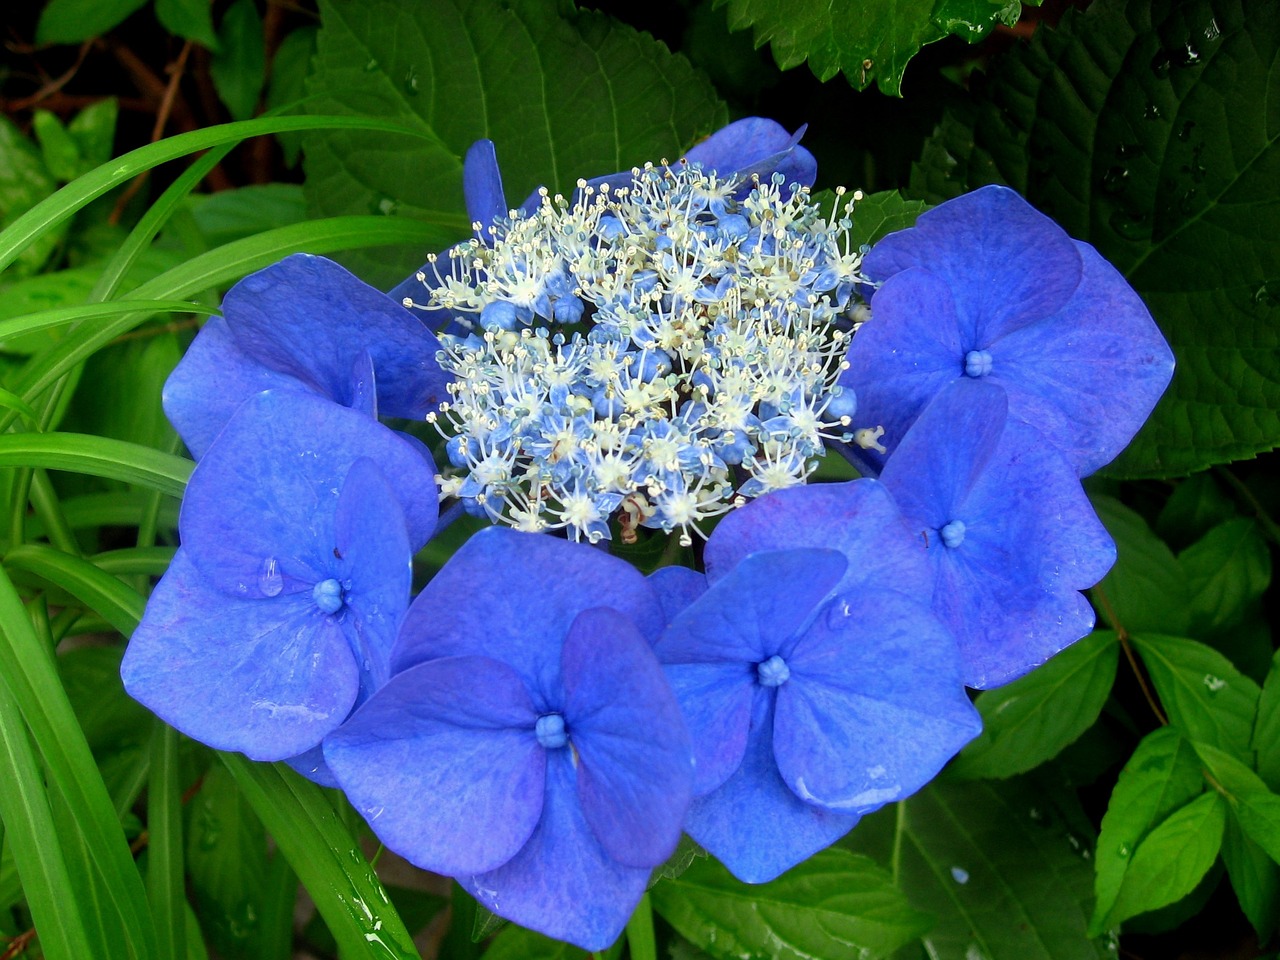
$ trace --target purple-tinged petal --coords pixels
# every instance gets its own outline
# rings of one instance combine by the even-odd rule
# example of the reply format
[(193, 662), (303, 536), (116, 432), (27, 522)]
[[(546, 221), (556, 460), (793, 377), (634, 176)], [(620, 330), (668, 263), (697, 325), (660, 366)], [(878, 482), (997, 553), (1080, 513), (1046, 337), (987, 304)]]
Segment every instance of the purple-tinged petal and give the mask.
[(343, 602), (351, 615), (343, 623), (361, 666), (361, 694), (357, 706), (390, 678), (390, 653), (411, 594), (412, 555), (402, 509), (390, 484), (372, 460), (363, 457), (355, 461), (348, 472), (338, 500), (335, 522), (335, 558), (344, 588)]
[(537, 714), (520, 677), (504, 664), (482, 657), (458, 657), (431, 661), (396, 675), (323, 743), (325, 759), (348, 798), (388, 847), (422, 868), (453, 876), (487, 871), (506, 863), (526, 844), (542, 816), (547, 754), (533, 736)]
[(346, 717), (358, 693), (358, 665), (336, 619), (318, 610), (308, 594), (294, 594), (262, 599), (235, 599), (212, 587), (190, 561), (188, 551), (181, 548), (151, 596), (143, 618), (130, 641), (121, 669), (125, 690), (172, 726), (215, 749), (241, 751), (252, 759), (274, 761), (296, 756), (314, 746)]
[(481, 237), (485, 236), (483, 228), (509, 214), (493, 141), (483, 139), (474, 142), (468, 150), (464, 160), (463, 175), (463, 189), (468, 218), (473, 223), (482, 224)]
[(1064, 452), (1083, 477), (1111, 461), (1126, 446), (1149, 415), (1171, 380), (1175, 358), (1143, 302), (1119, 273), (1088, 244), (1077, 242), (1084, 264), (1084, 277), (1075, 295), (1057, 314), (1008, 333), (989, 347), (993, 359), (992, 376), (1008, 390), (1013, 415), (1037, 428)]
[(610, 608), (598, 607), (583, 611), (572, 624), (563, 649), (564, 717), (578, 760), (578, 791), (584, 818), (608, 856), (629, 867), (652, 867), (664, 861), (675, 850), (690, 797), (694, 758), (679, 706), (647, 641), (625, 617)]
[(309, 589), (325, 576), (335, 546), (333, 520), (339, 493), (350, 466), (363, 455), (375, 460), (396, 492), (408, 524), (411, 544), (416, 548), (426, 541), (434, 528), (438, 508), (433, 465), (394, 432), (367, 417), (312, 394), (299, 391), (267, 391), (245, 401), (193, 472), (183, 503), (179, 529), (192, 560), (217, 587), (235, 596), (258, 597)]
[[(1114, 561), (1114, 545), (1093, 512), (1073, 469), (1058, 450), (1030, 426), (1000, 414), (999, 384), (960, 382), (947, 387), (924, 412), (885, 466), (881, 480), (898, 499), (906, 516), (928, 537), (934, 610), (955, 635), (963, 658), (965, 684), (981, 688), (998, 685), (1020, 676), (1092, 629), (1093, 613), (1077, 592), (1100, 580)], [(995, 418), (984, 424), (970, 421), (983, 412)], [(962, 465), (959, 469), (936, 470), (943, 463)]]
[(573, 943), (588, 951), (604, 950), (618, 938), (644, 892), (652, 870), (646, 867), (630, 867), (617, 863), (603, 850), (584, 818), (577, 796), (576, 776), (567, 750), (558, 750), (548, 755), (545, 799), (541, 819), (528, 842), (509, 862), (491, 872), (458, 878), (463, 887), (492, 912), (551, 937)]
[(848, 569), (837, 589), (848, 591), (863, 583), (874, 582), (890, 586), (930, 582), (928, 564), (918, 532), (907, 524), (890, 494), (875, 480), (866, 478), (844, 483), (807, 485), (769, 493), (726, 515), (708, 541), (704, 555), (708, 579), (713, 585), (752, 552), (807, 548), (839, 550), (848, 560)]
[(688, 835), (719, 859), (736, 878), (748, 883), (766, 883), (846, 834), (860, 818), (824, 810), (801, 801), (782, 779), (773, 755), (774, 691), (758, 688), (754, 697), (749, 742), (741, 765), (719, 789), (693, 802), (685, 824)]
[(294, 376), (270, 369), (249, 358), (237, 346), (224, 318), (215, 316), (207, 321), (165, 383), (162, 398), (164, 411), (195, 459), (200, 459), (239, 405), (247, 398), (264, 390), (281, 388), (310, 389)]
[(1083, 268), (1073, 240), (1053, 221), (1036, 210), (1014, 191), (1002, 186), (988, 186), (946, 202), (921, 215), (914, 226), (883, 238), (864, 258), (862, 267), (866, 277), (879, 282), (912, 267), (922, 267), (941, 278), (953, 292), (961, 329), (968, 331), (983, 345), (1016, 328), (1059, 311), (1078, 288)]
[[(855, 334), (846, 358), (850, 366), (840, 376), (841, 385), (856, 392), (858, 403), (856, 426), (884, 427), (880, 443), (891, 453), (921, 411), (944, 386), (963, 375), (963, 360), (973, 341), (973, 333), (961, 330), (952, 294), (944, 280), (923, 268), (911, 267), (889, 278), (872, 297), (872, 317)], [(882, 466), (886, 457), (871, 448), (860, 452), (876, 468)]]
[(816, 162), (811, 153), (797, 144), (807, 128), (803, 127), (792, 134), (773, 120), (759, 117), (747, 117), (731, 123), (691, 148), (684, 156), (689, 162), (700, 164), (705, 171), (714, 171), (723, 177), (733, 174), (749, 179), (754, 175), (765, 181), (775, 172), (782, 172), (787, 182), (811, 186), (816, 178)]
[(812, 625), (787, 658), (791, 677), (778, 687), (773, 749), (782, 777), (801, 799), (838, 813), (861, 815), (910, 795), (927, 783), (958, 750), (981, 731), (980, 718), (964, 691), (954, 639), (925, 605), (893, 590), (861, 590), (835, 602)]
[(648, 575), (649, 582), (655, 589), (663, 611), (664, 619), (668, 622), (706, 591), (708, 585), (705, 575), (684, 566), (668, 566), (659, 568)]
[(416, 598), (406, 617), (392, 656), (393, 673), (432, 658), (473, 654), (490, 656), (512, 665), (524, 678), (540, 710), (558, 709), (561, 687), (560, 651), (571, 624), (581, 612), (604, 602), (633, 622), (649, 642), (656, 638), (665, 623), (654, 589), (634, 567), (589, 545), (492, 526), (472, 536)]
[(420, 419), (449, 397), (446, 388), (449, 378), (435, 359), (441, 344), (420, 320), (397, 301), (366, 284), (331, 260), (297, 253), (240, 281), (224, 298), (223, 313), (240, 349), (249, 357), (270, 368), (297, 377), (320, 394), (348, 406), (351, 402), (351, 370), (361, 351), (369, 350), (376, 370), (379, 408), (383, 415)]

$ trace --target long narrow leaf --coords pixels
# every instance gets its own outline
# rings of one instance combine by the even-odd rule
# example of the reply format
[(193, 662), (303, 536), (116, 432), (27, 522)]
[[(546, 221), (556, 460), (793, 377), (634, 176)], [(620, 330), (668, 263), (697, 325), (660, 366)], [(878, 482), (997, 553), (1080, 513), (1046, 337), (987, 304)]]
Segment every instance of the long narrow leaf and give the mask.
[[(301, 116), (262, 118), (220, 125), (175, 136), (136, 149), (79, 177), (17, 218), (0, 236), (0, 270), (4, 269), (28, 246), (46, 232), (56, 227), (86, 205), (115, 187), (125, 184), (135, 176), (160, 164), (195, 152), (265, 134), (316, 129), (349, 129), (377, 131), (439, 141), (427, 127), (411, 128), (391, 121), (349, 116)], [(449, 215), (451, 224), (459, 218)]]
[(16, 547), (5, 556), (5, 563), (11, 568), (22, 569), (64, 589), (87, 607), (107, 620), (123, 635), (130, 635), (141, 617), (146, 602), (143, 597), (116, 577), (102, 570), (91, 561), (40, 544), (27, 544)]
[(148, 887), (151, 905), (156, 923), (161, 956), (179, 958), (186, 957), (185, 935), (186, 905), (184, 889), (184, 864), (177, 732), (158, 720), (150, 747), (151, 758), (147, 810), (148, 850)]
[(418, 960), (419, 956), (409, 935), (371, 866), (319, 787), (307, 781), (282, 764), (255, 763), (238, 754), (219, 754), (248, 800), (307, 889), (347, 960), (362, 958)]
[(216, 313), (214, 309), (197, 303), (175, 300), (146, 300), (130, 299), (57, 308), (35, 312), (5, 320), (0, 320), (0, 341), (19, 336), (76, 323), (115, 318), (126, 315), (139, 314), (145, 317), (161, 313), (193, 313), (208, 315)]
[(154, 927), (141, 880), (103, 781), (63, 687), (52, 657), (35, 633), (22, 602), (6, 572), (0, 566), (0, 674), (27, 726), (54, 787), (61, 795), (96, 870), (92, 879), (100, 885), (101, 900), (116, 913), (119, 923), (112, 923), (128, 939), (120, 946), (141, 960), (157, 957)]
[(190, 460), (161, 452), (145, 446), (99, 436), (73, 433), (52, 433), (48, 434), (14, 434), (0, 435), (0, 467), (43, 467), (49, 469), (64, 470), (133, 483), (177, 497), (181, 496), (194, 464)]
[(6, 840), (12, 850), (24, 893), (46, 958), (50, 960), (78, 960), (97, 956), (88, 939), (78, 903), (69, 894), (72, 888), (58, 832), (55, 828), (49, 799), (25, 725), (1, 673), (0, 676), (0, 816), (6, 827)]

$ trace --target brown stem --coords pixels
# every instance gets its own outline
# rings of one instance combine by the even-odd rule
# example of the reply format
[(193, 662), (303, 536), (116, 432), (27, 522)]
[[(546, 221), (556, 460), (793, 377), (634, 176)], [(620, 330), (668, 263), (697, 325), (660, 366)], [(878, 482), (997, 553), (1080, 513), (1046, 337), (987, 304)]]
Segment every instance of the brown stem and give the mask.
[(75, 75), (83, 63), (94, 42), (91, 38), (80, 46), (76, 60), (68, 70), (58, 77), (51, 79), (45, 83), (33, 94), (25, 98), (9, 102), (6, 106), (6, 112), (15, 112), (27, 109), (41, 103), (61, 90)]
[(36, 935), (36, 930), (33, 928), (18, 935), (10, 941), (8, 946), (0, 956), (0, 960), (12, 960), (22, 954)]
[(1214, 472), (1226, 481), (1240, 497), (1246, 501), (1253, 510), (1258, 521), (1267, 535), (1273, 542), (1280, 544), (1280, 527), (1267, 513), (1261, 503), (1245, 483), (1235, 476), (1231, 470), (1224, 467), (1217, 467)]
[(1154, 692), (1149, 685), (1130, 642), (1130, 636), (1118, 619), (1114, 609), (1102, 587), (1098, 584), (1090, 591), (1103, 608), (1116, 633), (1123, 651), (1150, 707), (1162, 726), (1168, 725), (1168, 720), (1161, 708)]

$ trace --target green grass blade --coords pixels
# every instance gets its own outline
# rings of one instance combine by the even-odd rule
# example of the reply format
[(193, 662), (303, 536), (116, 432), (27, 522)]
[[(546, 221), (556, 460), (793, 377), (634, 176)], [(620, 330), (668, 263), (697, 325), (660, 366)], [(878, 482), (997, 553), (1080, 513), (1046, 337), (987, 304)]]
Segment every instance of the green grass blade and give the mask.
[(195, 313), (210, 316), (218, 311), (201, 304), (177, 300), (146, 300), (131, 299), (58, 308), (40, 311), (0, 321), (0, 342), (18, 336), (76, 323), (115, 318), (126, 315), (135, 314), (146, 317), (162, 313)]
[(131, 635), (141, 617), (146, 603), (143, 597), (116, 577), (102, 570), (91, 561), (40, 544), (25, 544), (12, 549), (5, 557), (5, 563), (11, 568), (24, 570), (64, 589), (87, 607), (107, 620), (124, 636)]
[(0, 467), (19, 467), (30, 466), (70, 471), (137, 484), (176, 497), (181, 497), (194, 464), (185, 458), (160, 452), (146, 446), (94, 435), (69, 433), (29, 434), (0, 434)]
[(121, 929), (125, 940), (119, 947), (121, 954), (130, 951), (140, 960), (157, 957), (155, 930), (141, 879), (103, 781), (63, 687), (51, 654), (42, 644), (6, 571), (0, 566), (0, 673), (44, 762), (52, 787), (60, 794), (95, 869), (91, 879), (97, 883), (101, 901), (112, 909), (118, 921), (109, 925)]
[(138, 575), (153, 576), (161, 576), (167, 570), (175, 552), (175, 547), (157, 546), (125, 548), (100, 553), (93, 556), (92, 561), (98, 568), (107, 573), (118, 576)]
[(77, 960), (98, 956), (89, 943), (79, 905), (71, 895), (72, 886), (42, 775), (24, 723), (11, 693), (0, 673), (0, 816), (6, 827), (5, 839), (12, 851), (24, 894), (46, 958), (50, 960)]
[[(350, 116), (304, 116), (300, 117), (269, 117), (220, 125), (175, 136), (136, 149), (79, 177), (23, 214), (0, 234), (0, 271), (7, 267), (21, 252), (46, 232), (55, 228), (93, 200), (126, 183), (138, 174), (165, 162), (196, 152), (266, 134), (317, 129), (345, 129), (373, 131), (439, 141), (429, 129), (422, 127), (415, 129), (392, 121)], [(456, 223), (457, 217), (450, 217), (450, 226), (466, 231), (467, 225)]]
[(179, 734), (167, 725), (157, 720), (150, 748), (151, 760), (147, 805), (148, 865), (147, 882), (151, 906), (155, 919), (161, 957), (181, 958), (186, 956), (185, 934), (186, 910), (180, 780), (178, 750)]
[(306, 888), (334, 936), (345, 960), (363, 958), (419, 960), (419, 953), (377, 877), (322, 790), (282, 764), (255, 763), (238, 754), (221, 753), (221, 759)]

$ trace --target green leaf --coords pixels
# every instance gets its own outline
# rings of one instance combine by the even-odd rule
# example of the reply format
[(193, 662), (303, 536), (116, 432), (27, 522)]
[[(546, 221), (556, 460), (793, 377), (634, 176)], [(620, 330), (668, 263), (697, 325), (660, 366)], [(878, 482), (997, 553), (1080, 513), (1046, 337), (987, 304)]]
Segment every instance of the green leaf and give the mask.
[(1257, 770), (1264, 782), (1273, 790), (1280, 790), (1280, 651), (1275, 652), (1259, 698), (1256, 721), (1252, 739), (1252, 745), (1257, 754)]
[(77, 144), (59, 118), (48, 110), (36, 110), (32, 116), (33, 129), (40, 146), (45, 166), (51, 176), (59, 182), (68, 182), (85, 171), (81, 169), (83, 162)]
[[(283, 38), (272, 59), (270, 75), (264, 105), (267, 110), (276, 111), (303, 100), (306, 94), (306, 81), (316, 46), (317, 28), (308, 26), (294, 29)], [(291, 167), (297, 163), (300, 155), (302, 140), (299, 134), (279, 134), (279, 139), (286, 164)]]
[(1100, 630), (1075, 643), (1026, 676), (997, 689), (982, 692), (975, 701), (983, 721), (983, 732), (951, 763), (947, 774), (965, 779), (1006, 778), (1029, 770), (1052, 758), (1083, 734), (1096, 720), (1113, 686), (1120, 649), (1114, 632)]
[(144, 598), (117, 578), (103, 571), (91, 562), (39, 544), (24, 544), (12, 549), (5, 557), (6, 564), (12, 568), (26, 570), (64, 589), (86, 606), (106, 619), (125, 636), (130, 635), (141, 618), (145, 604)]
[(1153, 533), (1141, 516), (1111, 497), (1092, 496), (1092, 502), (1103, 524), (1116, 542), (1117, 562), (1095, 591), (1101, 619), (1118, 629), (1183, 634), (1190, 629), (1190, 614), (1187, 603), (1189, 586), (1186, 574), (1168, 546)]
[(296, 184), (271, 183), (221, 191), (211, 195), (191, 196), (193, 214), (198, 227), (211, 247), (239, 240), (276, 227), (303, 222), (307, 218), (306, 203), (301, 186)]
[(569, 944), (552, 939), (514, 924), (509, 924), (499, 932), (483, 955), (483, 960), (580, 960), (583, 951)]
[(68, 123), (68, 131), (75, 142), (86, 166), (85, 171), (109, 161), (113, 153), (114, 139), (119, 109), (116, 97), (105, 97), (86, 106)]
[[(1022, 8), (1016, 0), (940, 0), (935, 5), (912, 0), (866, 0), (862, 2), (822, 0), (715, 0), (715, 6), (727, 5), (730, 30), (754, 27), (756, 47), (771, 43), (778, 66), (785, 71), (808, 60), (811, 71), (823, 82), (843, 71), (849, 83), (861, 91), (874, 80), (882, 93), (899, 96), (904, 69), (923, 46), (955, 33), (972, 43), (986, 35), (996, 22), (1015, 23)], [(1028, 0), (1029, 5), (1038, 5), (1039, 0)]]
[(68, 433), (0, 435), (0, 467), (30, 466), (71, 471), (134, 483), (177, 497), (181, 497), (193, 465), (189, 460), (149, 448), (101, 437)]
[[(6, 230), (56, 190), (56, 181), (47, 169), (40, 153), (12, 122), (0, 115), (0, 231)], [(15, 252), (16, 263), (14, 272), (18, 277), (36, 273), (46, 262), (65, 236), (65, 230), (51, 230)]]
[(1086, 932), (1090, 895), (1089, 841), (1053, 815), (1054, 799), (1024, 779), (999, 782), (946, 783), (937, 781), (896, 808), (882, 811), (854, 829), (849, 841), (857, 845), (865, 828), (878, 828), (885, 834), (896, 881), (915, 907), (933, 913), (938, 920), (923, 938), (924, 953), (935, 960), (967, 960), (979, 956), (996, 960), (1100, 960), (1107, 955), (1103, 943), (1089, 938)]
[(1203, 794), (1176, 810), (1149, 832), (1137, 847), (1115, 902), (1099, 928), (1105, 929), (1139, 914), (1174, 903), (1191, 893), (1216, 860), (1222, 841), (1227, 805), (1218, 793)]
[(1250, 518), (1238, 518), (1226, 522), (1214, 528), (1201, 539), (1177, 556), (1187, 574), (1191, 595), (1192, 632), (1198, 635), (1221, 630), (1240, 624), (1249, 608), (1263, 595), (1271, 580), (1271, 557), (1256, 521)]
[(1280, 239), (1270, 212), (1280, 197), (1280, 130), (1271, 111), (1280, 93), (1280, 7), (1266, 0), (1098, 0), (1085, 13), (1066, 14), (1057, 30), (1039, 30), (1030, 44), (1013, 49), (994, 66), (977, 99), (947, 117), (912, 176), (912, 193), (936, 200), (988, 182), (1005, 181), (1114, 263), (1143, 296), (1179, 359), (1172, 386), (1134, 442), (1106, 472), (1115, 476), (1177, 476), (1217, 463), (1246, 458), (1280, 444), (1280, 348), (1272, 335), (1280, 308)]
[(1252, 770), (1230, 755), (1203, 744), (1194, 747), (1213, 778), (1213, 786), (1225, 796), (1234, 815), (1228, 826), (1223, 853), (1242, 907), (1264, 943), (1275, 929), (1280, 912), (1273, 908), (1280, 905), (1280, 876), (1275, 863), (1280, 859), (1280, 800)]
[(1270, 940), (1280, 922), (1280, 867), (1255, 842), (1245, 835), (1236, 818), (1228, 818), (1224, 835), (1221, 855), (1243, 913), (1257, 932), (1260, 944)]
[(166, 957), (181, 957), (186, 955), (186, 900), (184, 884), (184, 860), (182, 852), (182, 828), (180, 767), (178, 754), (180, 734), (160, 721), (155, 721), (150, 751), (150, 770), (147, 805), (148, 853), (148, 890), (153, 913), (156, 918), (160, 955)]
[(247, 120), (253, 115), (265, 82), (266, 70), (265, 44), (262, 20), (254, 0), (236, 0), (224, 13), (218, 36), (219, 52), (214, 55), (210, 63), (210, 73), (219, 96), (234, 120)]
[(1252, 680), (1239, 673), (1231, 663), (1217, 651), (1193, 640), (1150, 634), (1132, 636), (1132, 642), (1140, 654), (1171, 723), (1192, 740), (1218, 747), (1246, 760), (1252, 757), (1251, 741), (1261, 688)]
[(267, 843), (262, 824), (227, 769), (214, 765), (205, 775), (199, 792), (189, 805), (190, 816), (186, 847), (187, 870), (205, 936), (217, 952), (227, 957), (254, 958), (259, 919), (264, 911), (265, 882), (268, 870)]
[(237, 754), (219, 754), (245, 796), (297, 874), (335, 938), (345, 958), (379, 960), (418, 960), (419, 955), (379, 880), (322, 790), (282, 764), (257, 764)]
[(677, 879), (660, 881), (650, 892), (654, 909), (686, 938), (715, 957), (770, 958), (798, 960), (816, 956), (840, 956), (854, 953), (863, 958), (886, 957), (927, 929), (927, 918), (909, 905), (887, 875), (869, 859), (839, 848), (828, 848), (767, 884), (751, 886), (734, 879), (719, 863), (709, 858), (698, 860)]
[(123, 645), (77, 647), (57, 656), (57, 666), (70, 704), (84, 733), (88, 745), (100, 761), (108, 754), (139, 749), (149, 744), (154, 718), (150, 712), (126, 694), (120, 681), (120, 666), (123, 654)]
[(169, 32), (200, 44), (211, 51), (217, 52), (220, 48), (214, 29), (211, 15), (212, 5), (206, 0), (155, 0), (155, 13), (160, 22)]
[(1093, 930), (1099, 934), (1110, 926), (1105, 921), (1113, 912), (1126, 878), (1132, 866), (1134, 852), (1157, 824), (1164, 821), (1175, 811), (1184, 807), (1203, 792), (1204, 784), (1199, 760), (1191, 746), (1175, 728), (1162, 727), (1143, 738), (1120, 774), (1102, 821), (1095, 857), (1096, 895)]
[(856, 203), (852, 219), (853, 227), (849, 236), (850, 243), (854, 246), (873, 244), (886, 235), (912, 226), (920, 214), (930, 207), (922, 201), (905, 199), (896, 189), (866, 195)]
[(1157, 518), (1155, 528), (1160, 537), (1176, 549), (1183, 549), (1200, 539), (1217, 525), (1239, 516), (1239, 512), (1232, 500), (1222, 488), (1212, 471), (1205, 471), (1187, 478), (1177, 483)]
[(146, 0), (50, 0), (41, 13), (36, 32), (37, 44), (65, 43), (76, 43), (108, 32), (145, 4)]
[[(423, 0), (412, 5), (390, 0), (370, 0), (361, 4), (322, 2), (322, 23), (309, 89), (308, 111), (393, 117), (425, 134), (419, 143), (331, 133), (303, 138), (308, 201), (317, 213), (380, 213), (436, 220), (462, 213), (461, 166), (463, 154), (476, 139), (490, 138), (496, 143), (509, 203), (518, 204), (540, 184), (568, 193), (578, 178), (616, 172), (653, 159), (672, 158), (723, 123), (727, 113), (707, 80), (650, 36), (595, 12), (583, 11), (562, 19), (553, 5), (537, 0)], [(350, 262), (371, 283), (386, 286), (401, 280), (422, 263), (424, 250), (417, 248), (362, 256)]]

